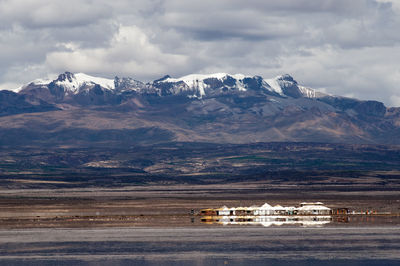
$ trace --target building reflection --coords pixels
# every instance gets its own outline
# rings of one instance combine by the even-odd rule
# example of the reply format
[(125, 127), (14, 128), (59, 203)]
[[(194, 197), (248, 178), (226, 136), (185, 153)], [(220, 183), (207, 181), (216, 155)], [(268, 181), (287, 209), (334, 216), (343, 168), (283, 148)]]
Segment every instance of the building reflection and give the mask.
[(292, 225), (308, 227), (321, 227), (332, 222), (332, 216), (204, 216), (201, 218), (201, 222), (207, 224), (233, 225), (261, 225), (265, 227), (278, 226)]

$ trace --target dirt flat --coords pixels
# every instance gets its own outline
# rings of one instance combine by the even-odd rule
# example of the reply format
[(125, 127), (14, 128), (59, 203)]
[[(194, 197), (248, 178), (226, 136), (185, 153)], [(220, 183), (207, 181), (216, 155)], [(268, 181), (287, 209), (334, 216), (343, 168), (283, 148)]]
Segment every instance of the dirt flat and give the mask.
[(220, 185), (168, 185), (136, 186), (113, 188), (29, 189), (9, 190), (0, 190), (0, 228), (62, 227), (130, 226), (192, 226), (201, 225), (197, 216), (190, 214), (192, 209), (196, 212), (203, 208), (213, 208), (225, 205), (231, 207), (261, 205), (266, 202), (272, 205), (294, 206), (304, 201), (320, 201), (330, 208), (338, 208), (345, 207), (358, 212), (372, 211), (392, 213), (391, 217), (383, 217), (352, 218), (353, 224), (367, 222), (398, 224), (400, 209), (400, 191), (396, 189), (378, 190), (350, 189), (346, 190), (341, 187), (328, 189), (324, 191), (317, 188), (307, 188), (289, 185), (273, 185), (261, 182), (252, 183), (236, 183)]

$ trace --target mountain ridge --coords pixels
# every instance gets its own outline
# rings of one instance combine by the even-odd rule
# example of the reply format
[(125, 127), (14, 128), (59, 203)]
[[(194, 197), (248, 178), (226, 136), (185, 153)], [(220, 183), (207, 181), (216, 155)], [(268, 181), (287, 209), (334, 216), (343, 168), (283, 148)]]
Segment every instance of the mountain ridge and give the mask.
[(376, 101), (365, 101), (322, 93), (298, 84), (294, 78), (287, 74), (271, 79), (265, 79), (259, 76), (219, 73), (207, 75), (192, 74), (178, 78), (164, 77), (155, 81), (146, 83), (130, 78), (105, 79), (80, 73), (76, 74), (65, 72), (53, 80), (37, 80), (23, 86), (19, 92), (0, 91), (0, 145), (24, 143), (47, 145), (96, 145), (103, 142), (112, 145), (132, 145), (173, 141), (225, 143), (247, 143), (275, 141), (400, 144), (400, 108), (387, 108), (383, 103)]
[[(253, 89), (264, 89), (266, 93), (283, 96), (302, 97), (300, 96), (311, 97), (315, 97), (317, 91), (303, 86), (298, 86), (295, 96), (287, 94), (283, 90), (292, 87), (292, 89), (298, 85), (296, 81), (290, 75), (286, 74), (278, 76), (272, 79), (265, 79), (259, 76), (248, 76), (241, 74), (218, 73), (206, 75), (202, 74), (192, 74), (177, 78), (173, 78), (168, 75), (154, 81), (145, 83), (128, 77), (109, 79), (91, 76), (81, 73), (74, 74), (69, 71), (59, 75), (57, 79), (51, 80), (38, 79), (28, 83), (19, 88), (18, 93), (24, 93), (36, 87), (59, 87), (63, 88), (66, 94), (76, 94), (89, 89), (97, 84), (102, 88), (118, 93), (129, 90), (149, 94), (156, 93), (160, 95), (171, 94), (178, 94), (188, 90), (194, 93), (188, 96), (201, 98), (206, 95), (204, 90), (220, 87), (224, 90), (233, 89), (240, 91), (245, 91)], [(174, 88), (177, 90), (170, 90), (169, 92), (163, 91), (165, 87)]]

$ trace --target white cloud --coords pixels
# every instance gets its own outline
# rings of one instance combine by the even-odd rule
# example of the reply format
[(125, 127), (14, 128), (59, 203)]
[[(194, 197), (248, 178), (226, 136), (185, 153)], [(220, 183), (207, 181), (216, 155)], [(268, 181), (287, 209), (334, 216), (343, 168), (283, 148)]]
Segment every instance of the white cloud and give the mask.
[(391, 105), (390, 97), (397, 92), (400, 79), (400, 68), (398, 64), (400, 60), (400, 46), (388, 47), (367, 47), (355, 50), (349, 50), (326, 46), (327, 47), (309, 49), (309, 55), (305, 56), (301, 55), (292, 55), (280, 58), (282, 63), (280, 70), (286, 70), (297, 78), (299, 82), (315, 88), (327, 86), (329, 93), (340, 95), (352, 95), (357, 98), (367, 100), (379, 100)]
[(102, 1), (98, 5), (97, 1), (89, 0), (68, 0), (70, 1), (54, 0), (50, 1), (44, 0), (2, 0), (0, 3), (0, 21), (2, 22), (3, 26), (9, 24), (19, 24), (29, 28), (54, 27), (72, 27), (90, 24), (107, 17), (111, 16), (111, 8)]
[(73, 44), (67, 43), (62, 45), (69, 47), (69, 51), (53, 52), (48, 54), (46, 58), (46, 63), (52, 71), (65, 71), (94, 73), (108, 75), (124, 75), (144, 77), (154, 77), (154, 75), (161, 75), (168, 72), (172, 68), (177, 69), (184, 68), (187, 62), (187, 57), (183, 55), (167, 53), (163, 52), (155, 45), (151, 43), (146, 35), (142, 30), (135, 26), (121, 26), (112, 39), (108, 47), (96, 48), (80, 48)]
[(16, 92), (18, 91), (18, 88), (23, 84), (17, 83), (8, 82), (4, 83), (1, 83), (0, 86), (0, 90), (8, 90)]
[(0, 0), (0, 84), (17, 84), (65, 71), (84, 72), (111, 77), (116, 75), (129, 76), (146, 81), (168, 74), (178, 76), (190, 73), (227, 72), (270, 77), (287, 72), (304, 85), (319, 88), (325, 88), (327, 92), (344, 95), (352, 95), (364, 99), (378, 99), (392, 106), (398, 94), (400, 50), (400, 0), (293, 0), (267, 1), (213, 0), (195, 1), (167, 0), (119, 0), (115, 1), (101, 0), (73, 0), (69, 1), (55, 0)]
[(400, 1), (396, 0), (376, 0), (376, 2), (386, 4), (390, 4), (396, 12), (400, 12)]
[(400, 95), (396, 94), (398, 95), (392, 95), (390, 98), (390, 102), (392, 106), (400, 107)]

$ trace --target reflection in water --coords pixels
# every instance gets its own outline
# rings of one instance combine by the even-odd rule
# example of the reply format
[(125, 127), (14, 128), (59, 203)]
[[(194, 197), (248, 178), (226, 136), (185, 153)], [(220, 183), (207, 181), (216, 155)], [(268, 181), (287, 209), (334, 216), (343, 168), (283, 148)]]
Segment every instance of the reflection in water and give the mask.
[(332, 221), (332, 216), (208, 216), (206, 217), (202, 217), (201, 220), (202, 223), (212, 224), (231, 225), (261, 225), (265, 227), (276, 226), (291, 225), (319, 227), (328, 224)]
[(293, 265), (368, 265), (400, 265), (400, 236), (398, 226), (383, 227), (379, 226), (363, 227), (326, 227), (322, 228), (308, 227), (277, 227), (265, 228), (261, 226), (242, 227), (238, 226), (219, 226), (217, 227), (184, 227), (124, 228), (48, 229), (0, 230), (0, 265), (109, 265), (113, 266), (122, 265), (139, 265), (143, 266), (152, 265), (203, 265), (207, 266), (220, 265), (282, 265), (286, 266)]

